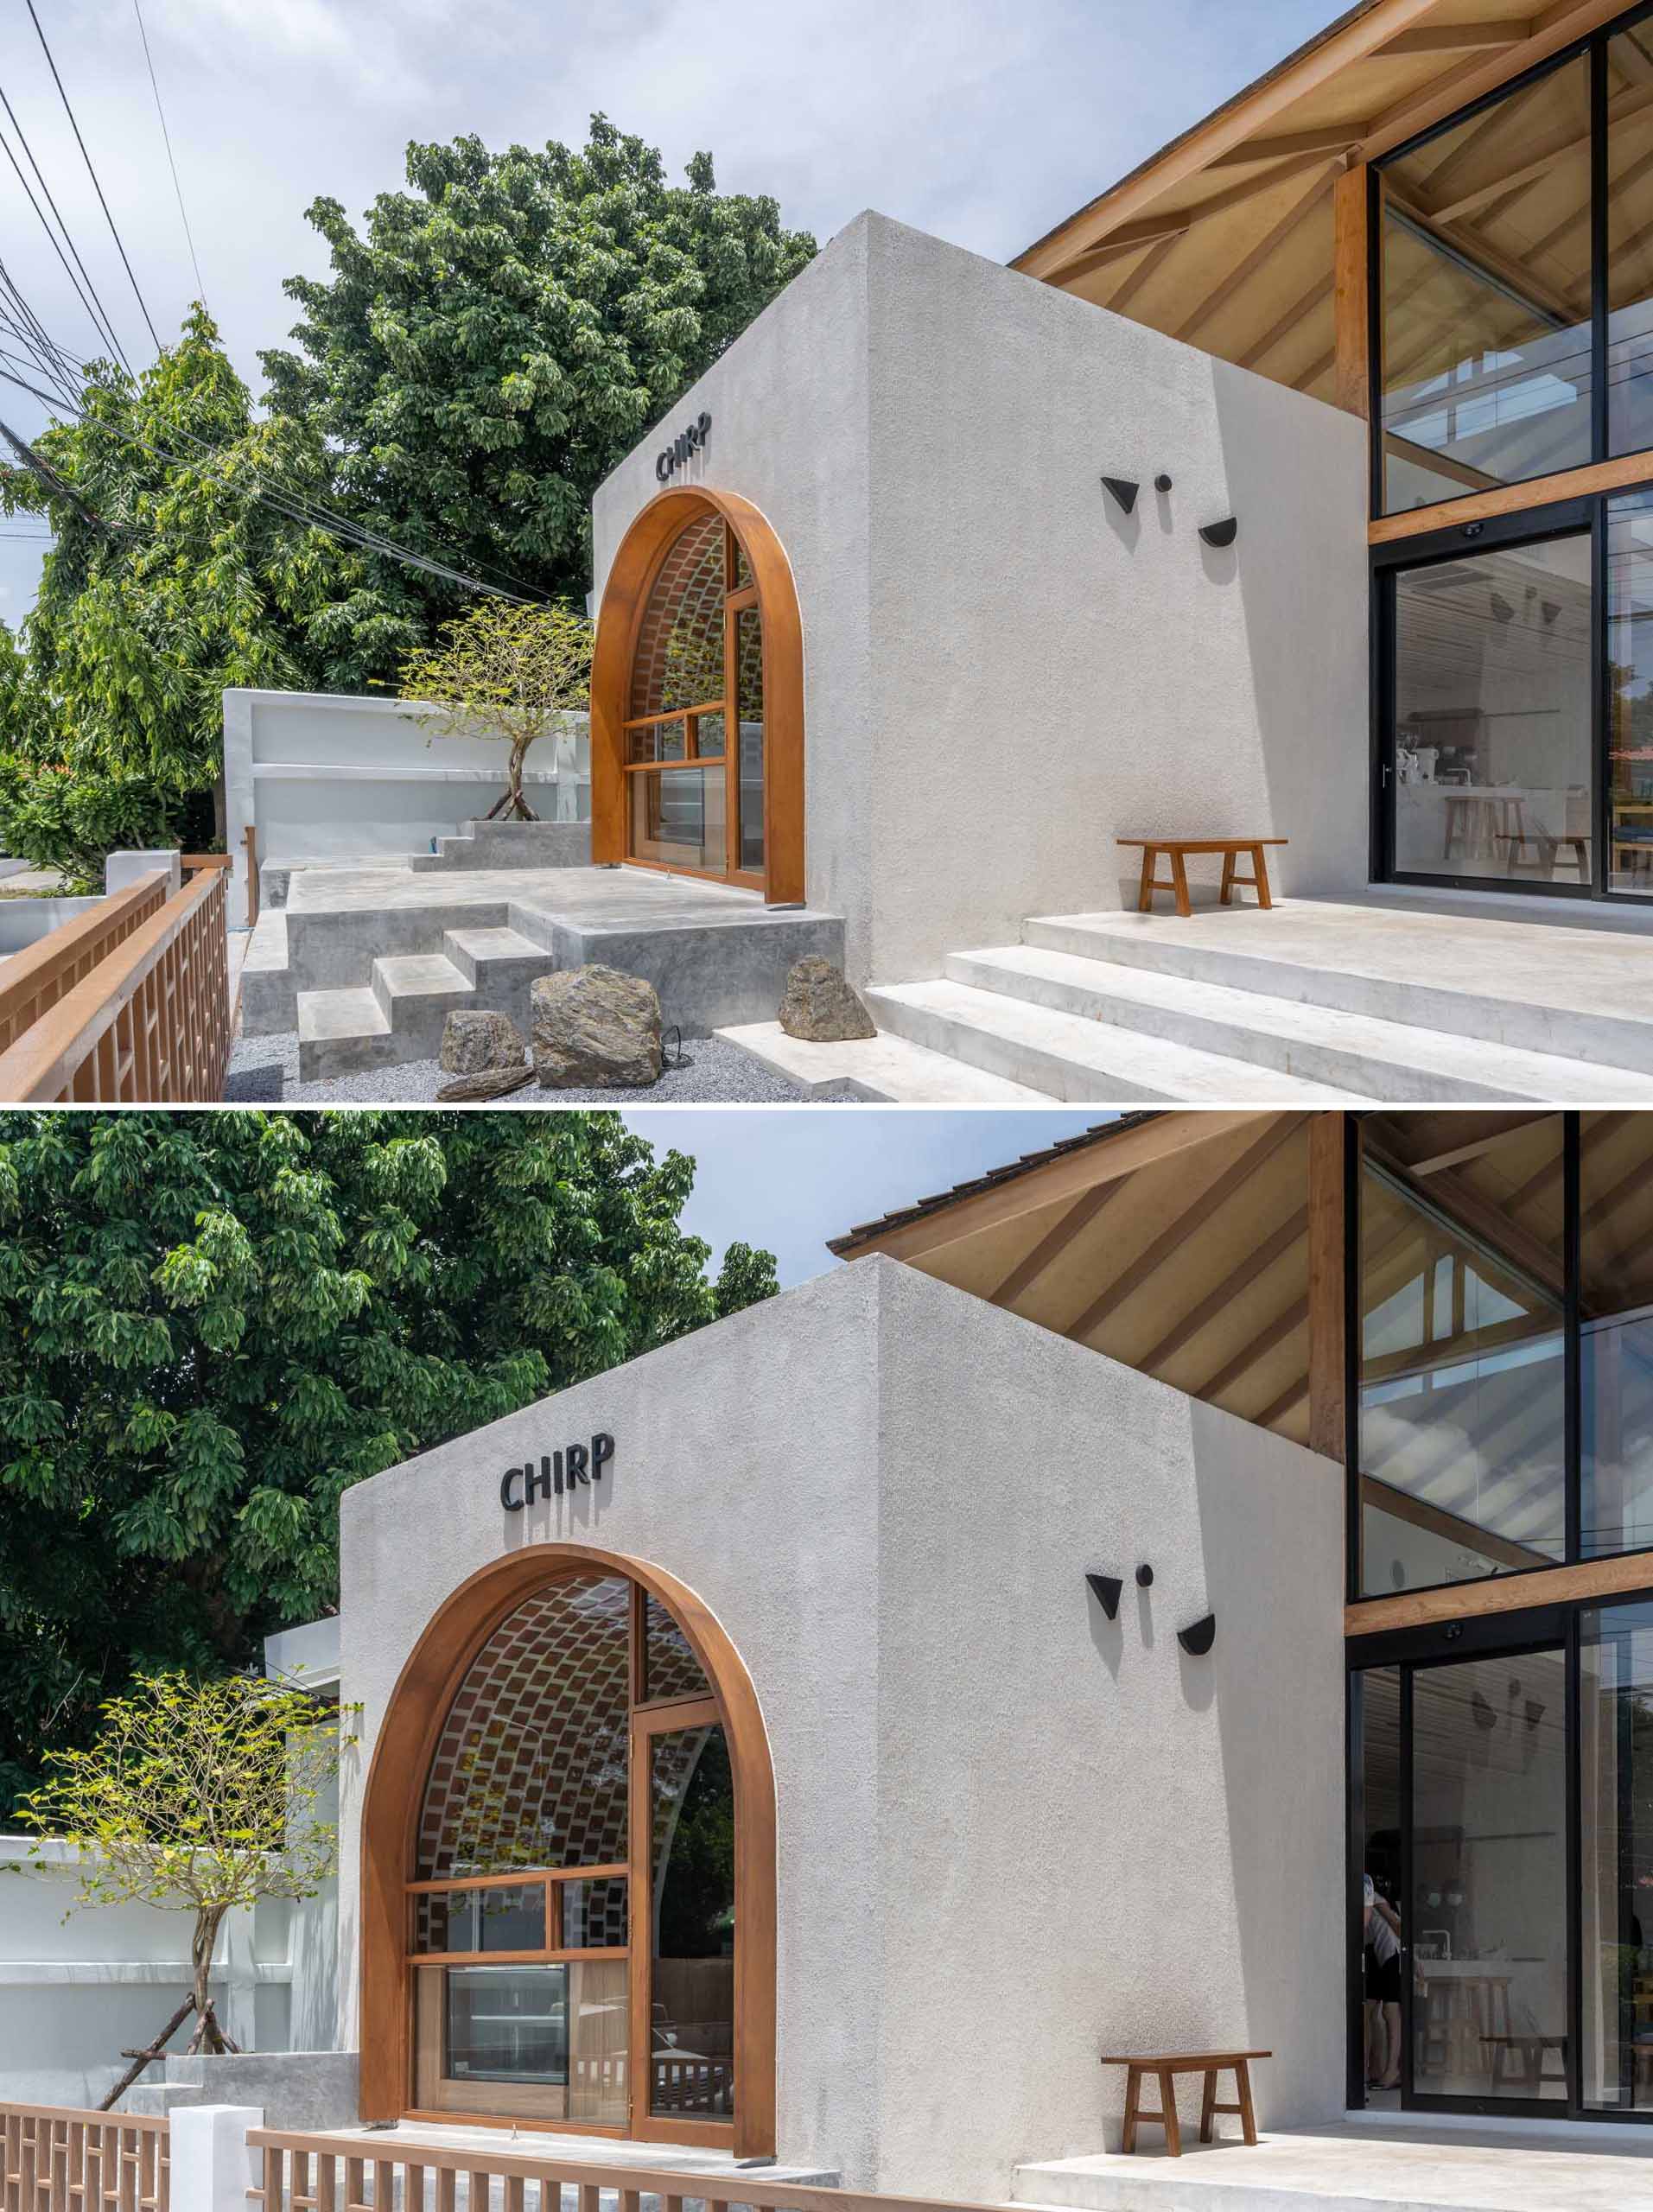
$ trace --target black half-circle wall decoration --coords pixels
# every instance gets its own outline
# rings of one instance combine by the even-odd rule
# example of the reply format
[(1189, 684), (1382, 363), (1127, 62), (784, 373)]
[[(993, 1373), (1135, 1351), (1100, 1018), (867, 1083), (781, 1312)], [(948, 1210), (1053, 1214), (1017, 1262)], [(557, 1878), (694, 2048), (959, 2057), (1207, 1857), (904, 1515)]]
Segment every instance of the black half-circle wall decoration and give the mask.
[(1178, 1642), (1184, 1650), (1195, 1656), (1203, 1656), (1210, 1652), (1214, 1643), (1216, 1624), (1214, 1611), (1209, 1613), (1178, 1632)]
[(1122, 1580), (1087, 1570), (1086, 1580), (1109, 1621), (1116, 1618), (1122, 1587)]
[(1214, 523), (1200, 526), (1198, 533), (1204, 542), (1215, 548), (1226, 548), (1234, 543), (1237, 534), (1237, 518), (1231, 516)]
[(1128, 516), (1134, 511), (1140, 487), (1136, 481), (1104, 474), (1100, 480), (1103, 486)]

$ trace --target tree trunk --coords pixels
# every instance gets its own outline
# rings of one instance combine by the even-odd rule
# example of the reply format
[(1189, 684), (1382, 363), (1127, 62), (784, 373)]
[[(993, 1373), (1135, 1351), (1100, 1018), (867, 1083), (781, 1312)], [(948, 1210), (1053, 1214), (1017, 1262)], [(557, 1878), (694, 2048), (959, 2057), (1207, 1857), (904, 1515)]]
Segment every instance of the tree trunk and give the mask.
[(510, 818), (531, 821), (538, 819), (526, 802), (523, 782), (525, 762), (530, 740), (524, 739), (512, 743), (508, 769)]
[(192, 2002), (199, 2024), (194, 2042), (212, 2050), (219, 2048), (221, 2040), (210, 2001), (209, 1985), (217, 1936), (224, 1916), (223, 1908), (204, 1907), (198, 1910), (192, 1940)]

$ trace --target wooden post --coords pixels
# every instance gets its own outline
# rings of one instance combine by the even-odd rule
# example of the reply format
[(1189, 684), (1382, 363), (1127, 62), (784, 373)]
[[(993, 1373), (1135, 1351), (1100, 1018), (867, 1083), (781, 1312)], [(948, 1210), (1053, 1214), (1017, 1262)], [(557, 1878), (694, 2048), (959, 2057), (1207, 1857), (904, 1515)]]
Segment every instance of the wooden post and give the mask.
[(1338, 406), (1364, 419), (1370, 414), (1369, 283), (1370, 256), (1374, 247), (1369, 226), (1369, 170), (1360, 162), (1338, 178), (1334, 189), (1334, 321), (1336, 353), (1335, 398)]
[(1345, 1453), (1345, 1287), (1346, 1248), (1345, 1167), (1348, 1146), (1354, 1141), (1353, 1124), (1346, 1112), (1332, 1110), (1317, 1113), (1309, 1122), (1308, 1199), (1309, 1447), (1342, 1463)]

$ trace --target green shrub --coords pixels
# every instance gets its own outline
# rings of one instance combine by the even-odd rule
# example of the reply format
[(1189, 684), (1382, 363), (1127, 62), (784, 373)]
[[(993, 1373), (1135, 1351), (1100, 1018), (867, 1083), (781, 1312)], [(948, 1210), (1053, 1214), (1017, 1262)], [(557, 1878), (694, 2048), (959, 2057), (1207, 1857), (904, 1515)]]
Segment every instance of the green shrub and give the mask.
[(67, 893), (83, 894), (102, 891), (105, 856), (112, 850), (175, 847), (182, 842), (192, 807), (188, 798), (142, 776), (104, 777), (69, 768), (41, 766), (10, 754), (0, 754), (0, 849), (40, 868), (60, 870)]

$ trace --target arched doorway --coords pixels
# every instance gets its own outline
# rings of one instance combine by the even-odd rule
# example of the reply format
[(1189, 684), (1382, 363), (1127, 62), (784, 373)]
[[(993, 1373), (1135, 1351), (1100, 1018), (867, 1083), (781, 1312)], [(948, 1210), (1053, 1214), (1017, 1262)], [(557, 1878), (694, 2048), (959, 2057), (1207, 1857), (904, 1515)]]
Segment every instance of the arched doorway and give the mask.
[(442, 2117), (730, 2145), (740, 2156), (772, 2153), (774, 2129), (774, 1790), (766, 1740), (752, 1682), (720, 1624), (683, 1586), (652, 1567), (582, 1545), (530, 1546), (469, 1579), (441, 1607), (409, 1660), (387, 1709), (367, 1782), (362, 1824), (361, 2096), (363, 2118)]
[(803, 645), (796, 592), (785, 550), (760, 511), (733, 493), (682, 486), (658, 494), (636, 517), (613, 561), (600, 614), (591, 685), (593, 856), (597, 861), (625, 861), (743, 885), (780, 904), (804, 899)]

